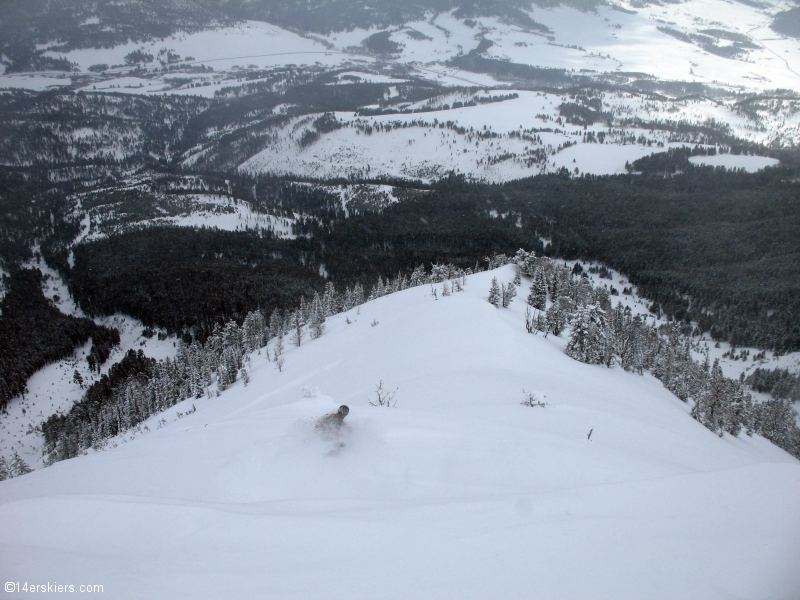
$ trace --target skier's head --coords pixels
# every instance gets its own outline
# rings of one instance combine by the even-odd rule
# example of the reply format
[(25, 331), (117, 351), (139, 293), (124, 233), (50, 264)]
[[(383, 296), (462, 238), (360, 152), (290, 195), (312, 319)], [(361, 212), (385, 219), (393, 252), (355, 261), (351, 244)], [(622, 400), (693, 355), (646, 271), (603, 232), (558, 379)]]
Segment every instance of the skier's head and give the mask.
[(345, 405), (341, 405), (339, 408), (337, 413), (340, 418), (343, 419), (349, 414), (349, 407)]

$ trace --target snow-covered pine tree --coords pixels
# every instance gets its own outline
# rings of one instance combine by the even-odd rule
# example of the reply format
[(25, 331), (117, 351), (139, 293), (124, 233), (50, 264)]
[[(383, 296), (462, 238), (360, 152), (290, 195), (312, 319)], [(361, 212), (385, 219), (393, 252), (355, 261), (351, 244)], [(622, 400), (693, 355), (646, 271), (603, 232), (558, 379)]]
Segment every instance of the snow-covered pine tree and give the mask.
[(237, 380), (242, 364), (242, 354), (238, 347), (234, 346), (224, 349), (223, 356), (221, 363), (221, 370), (224, 375), (226, 386), (232, 385)]
[(418, 265), (412, 272), (410, 279), (410, 286), (415, 287), (426, 283), (427, 275), (425, 269), (423, 265)]
[(606, 336), (604, 311), (596, 305), (588, 305), (580, 308), (572, 323), (572, 330), (570, 338), (565, 350), (569, 356), (581, 362), (592, 364), (600, 364), (604, 363), (605, 340)]
[(223, 344), (225, 348), (231, 347), (241, 349), (242, 345), (242, 330), (235, 321), (231, 320), (225, 325), (223, 332)]
[(692, 408), (691, 415), (712, 431), (721, 437), (724, 432), (733, 429), (732, 423), (735, 418), (731, 413), (730, 401), (734, 393), (733, 382), (722, 374), (722, 369), (719, 365), (719, 359), (715, 359), (711, 371), (706, 392), (699, 397)]
[(322, 300), (323, 308), (325, 317), (329, 317), (341, 311), (342, 305), (342, 300), (340, 294), (337, 293), (334, 285), (331, 281), (326, 284)]
[(502, 296), (499, 284), (498, 283), (496, 277), (493, 277), (489, 293), (488, 300), (491, 304), (497, 308), (499, 308), (501, 304), (502, 300)]
[(537, 270), (530, 287), (530, 292), (527, 299), (528, 304), (540, 311), (546, 311), (547, 295), (547, 287), (544, 274), (541, 270)]
[(383, 278), (379, 275), (378, 279), (376, 283), (373, 287), (370, 293), (368, 298), (370, 301), (378, 298), (385, 295), (385, 288)]
[(296, 310), (291, 314), (290, 321), (290, 341), (297, 346), (301, 346), (304, 335), (303, 326), (304, 322), (301, 310)]
[(552, 333), (557, 336), (564, 330), (571, 316), (575, 309), (575, 303), (571, 298), (564, 296), (559, 296), (547, 311), (545, 316), (547, 331)]
[(272, 339), (284, 335), (283, 326), (284, 318), (280, 310), (276, 308), (273, 311), (270, 316), (269, 323), (269, 338)]
[(747, 392), (739, 381), (732, 381), (733, 385), (733, 393), (729, 399), (727, 412), (726, 431), (734, 436), (738, 436), (742, 428), (746, 428), (748, 435), (752, 434), (753, 424), (753, 405), (752, 396)]
[(263, 316), (260, 311), (256, 310), (248, 313), (243, 323), (242, 330), (243, 350), (247, 353), (253, 352), (259, 349), (265, 345), (266, 341), (265, 321)]
[(13, 456), (10, 467), (10, 477), (16, 477), (32, 472), (32, 470), (26, 462), (26, 461), (19, 456), (16, 450), (13, 451)]
[(365, 293), (363, 287), (360, 283), (356, 283), (353, 289), (353, 298), (354, 306), (357, 306), (363, 304), (365, 300)]
[(317, 293), (315, 293), (312, 303), (309, 327), (310, 334), (312, 339), (317, 339), (323, 334), (325, 321), (325, 310), (322, 301)]
[(10, 475), (8, 467), (4, 457), (0, 456), (0, 481), (8, 479)]
[(502, 305), (504, 308), (508, 308), (516, 295), (516, 287), (510, 282), (502, 287)]
[(752, 429), (778, 446), (786, 450), (800, 459), (800, 430), (796, 424), (797, 413), (792, 407), (789, 401), (776, 398), (772, 398), (764, 402), (753, 405)]
[(437, 284), (440, 283), (448, 278), (449, 272), (446, 265), (442, 265), (433, 263), (430, 275), (428, 277), (428, 281), (433, 284)]

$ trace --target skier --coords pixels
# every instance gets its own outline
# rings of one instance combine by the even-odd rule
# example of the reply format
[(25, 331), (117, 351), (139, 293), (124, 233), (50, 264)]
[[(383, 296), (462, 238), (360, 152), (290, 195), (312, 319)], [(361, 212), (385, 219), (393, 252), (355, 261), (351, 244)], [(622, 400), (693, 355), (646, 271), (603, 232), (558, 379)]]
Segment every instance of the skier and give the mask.
[(341, 431), (343, 426), (348, 427), (344, 422), (344, 418), (349, 414), (349, 407), (345, 405), (341, 405), (336, 413), (332, 413), (324, 416), (319, 419), (316, 425), (316, 429), (320, 432), (322, 438), (327, 441), (332, 443), (333, 445), (327, 454), (330, 456), (338, 455), (345, 445), (341, 438)]
[(320, 418), (316, 425), (316, 429), (320, 430), (324, 435), (328, 436), (337, 437), (344, 423), (344, 419), (349, 413), (349, 407), (345, 405), (341, 405), (336, 413), (331, 413)]

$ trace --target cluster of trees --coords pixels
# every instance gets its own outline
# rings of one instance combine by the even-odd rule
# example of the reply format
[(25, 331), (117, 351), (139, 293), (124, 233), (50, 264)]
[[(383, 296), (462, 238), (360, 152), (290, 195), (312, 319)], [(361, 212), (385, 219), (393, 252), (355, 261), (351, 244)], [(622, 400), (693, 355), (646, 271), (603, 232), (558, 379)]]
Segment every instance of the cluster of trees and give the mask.
[(800, 376), (793, 374), (787, 369), (771, 369), (756, 368), (745, 380), (746, 384), (756, 391), (770, 394), (774, 399), (787, 400), (790, 402), (800, 402)]
[(70, 356), (76, 346), (84, 344), (91, 338), (93, 342), (88, 358), (90, 367), (95, 368), (105, 362), (112, 350), (120, 342), (119, 331), (96, 325), (91, 319), (74, 317), (63, 313), (42, 293), (42, 274), (40, 270), (24, 269), (13, 272), (7, 279), (7, 292), (0, 305), (0, 411), (16, 396), (25, 393), (27, 380), (35, 372), (50, 363)]
[(74, 457), (88, 449), (102, 447), (108, 439), (136, 427), (149, 418), (188, 398), (196, 398), (221, 392), (241, 378), (248, 384), (248, 354), (264, 349), (270, 359), (268, 344), (273, 339), (272, 359), (279, 370), (283, 367), (284, 337), (293, 345), (300, 346), (305, 338), (318, 339), (324, 332), (326, 318), (387, 294), (427, 283), (435, 284), (452, 279), (463, 278), (467, 272), (452, 265), (434, 264), (430, 273), (419, 265), (409, 277), (401, 274), (389, 279), (379, 277), (369, 293), (358, 283), (339, 292), (331, 282), (327, 284), (322, 295), (315, 293), (310, 301), (302, 297), (299, 306), (290, 310), (274, 309), (267, 320), (262, 312), (255, 310), (248, 313), (241, 326), (231, 319), (223, 327), (217, 326), (202, 344), (199, 340), (182, 344), (174, 358), (156, 361), (132, 350), (86, 391), (83, 398), (66, 413), (51, 416), (42, 426), (45, 462), (50, 463)]
[(25, 460), (14, 450), (10, 464), (6, 462), (4, 457), (0, 456), (0, 481), (26, 474), (32, 471), (32, 470)]
[(0, 156), (4, 165), (57, 167), (62, 165), (137, 163), (156, 156), (167, 162), (165, 148), (179, 148), (184, 135), (184, 128), (192, 117), (207, 109), (212, 101), (204, 98), (175, 96), (159, 98), (131, 95), (116, 96), (78, 92), (59, 91), (39, 94), (19, 93), (0, 99)]
[(319, 273), (318, 261), (312, 260), (312, 248), (302, 240), (290, 243), (272, 239), (267, 235), (174, 227), (144, 229), (77, 246), (74, 250), (74, 267), (66, 273), (71, 292), (83, 310), (91, 315), (105, 315), (120, 312), (134, 316), (147, 326), (165, 328), (171, 333), (184, 334), (204, 340), (218, 324), (232, 319), (242, 323), (248, 312), (261, 308), (268, 312), (277, 307), (290, 306), (301, 296), (309, 297), (324, 286), (325, 280)]
[[(613, 307), (607, 287), (593, 286), (585, 275), (549, 259), (519, 250), (514, 259), (521, 273), (531, 278), (529, 301), (532, 308), (526, 315), (526, 327), (529, 332), (559, 335), (569, 326), (569, 339), (566, 346), (566, 354), (583, 363), (611, 366), (618, 365), (625, 370), (638, 373), (649, 372), (662, 382), (664, 386), (684, 402), (693, 401), (692, 416), (708, 428), (721, 436), (726, 433), (736, 436), (744, 429), (749, 435), (757, 432), (800, 459), (800, 431), (795, 422), (796, 415), (789, 404), (776, 399), (765, 403), (754, 403), (743, 382), (724, 377), (717, 359), (710, 365), (707, 347), (700, 347), (674, 323), (657, 326), (619, 303)], [(770, 385), (770, 390), (791, 377), (787, 373), (768, 374), (756, 371), (750, 385)], [(694, 355), (699, 352), (705, 356), (702, 362), (697, 361)], [(795, 378), (791, 375), (793, 389), (800, 389)]]

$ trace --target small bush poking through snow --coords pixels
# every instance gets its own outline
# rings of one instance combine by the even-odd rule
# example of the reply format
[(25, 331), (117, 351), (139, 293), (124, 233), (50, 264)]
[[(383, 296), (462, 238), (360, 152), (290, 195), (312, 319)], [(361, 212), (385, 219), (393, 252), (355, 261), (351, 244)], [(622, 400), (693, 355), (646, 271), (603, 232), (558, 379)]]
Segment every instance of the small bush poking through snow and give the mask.
[(522, 393), (523, 392), (524, 399), (521, 404), (525, 406), (536, 407), (544, 407), (548, 404), (542, 400), (546, 397), (542, 394), (540, 400), (539, 394), (532, 392), (526, 392), (523, 387)]
[(376, 387), (376, 395), (375, 399), (369, 401), (369, 404), (373, 406), (380, 406), (395, 407), (396, 405), (395, 394), (398, 388), (397, 387), (390, 392), (383, 388), (383, 383), (382, 379)]

